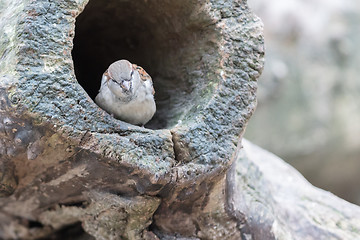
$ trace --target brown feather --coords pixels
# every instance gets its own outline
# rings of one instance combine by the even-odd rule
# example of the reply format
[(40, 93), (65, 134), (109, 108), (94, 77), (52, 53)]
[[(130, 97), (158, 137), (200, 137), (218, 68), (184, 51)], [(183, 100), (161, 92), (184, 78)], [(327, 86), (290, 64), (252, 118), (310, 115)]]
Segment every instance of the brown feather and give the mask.
[[(150, 81), (152, 86), (153, 86), (153, 82), (151, 76), (141, 67), (135, 64), (132, 64), (133, 70), (137, 70), (140, 76), (140, 78), (142, 81), (146, 81), (148, 80)], [(154, 88), (153, 87), (152, 93), (154, 96), (155, 92)]]

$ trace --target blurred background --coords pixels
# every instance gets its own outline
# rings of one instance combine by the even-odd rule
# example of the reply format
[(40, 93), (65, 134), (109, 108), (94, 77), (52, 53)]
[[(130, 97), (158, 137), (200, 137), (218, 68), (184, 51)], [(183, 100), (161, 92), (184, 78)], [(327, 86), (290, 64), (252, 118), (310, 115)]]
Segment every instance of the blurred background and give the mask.
[(264, 24), (265, 44), (266, 48), (264, 72), (259, 80), (258, 99), (258, 107), (248, 126), (244, 137), (279, 156), (296, 168), (314, 185), (329, 191), (353, 203), (360, 205), (360, 19), (360, 0), (248, 0), (248, 4), (262, 20)]

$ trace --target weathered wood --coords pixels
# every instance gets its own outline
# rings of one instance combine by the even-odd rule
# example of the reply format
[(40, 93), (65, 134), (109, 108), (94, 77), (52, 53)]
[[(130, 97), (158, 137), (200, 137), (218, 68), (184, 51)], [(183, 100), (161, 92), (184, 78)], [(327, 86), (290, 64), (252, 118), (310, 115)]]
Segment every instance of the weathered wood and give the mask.
[[(244, 127), (255, 106), (256, 80), (263, 66), (263, 44), (260, 21), (250, 12), (245, 3), (238, 2), (168, 1), (70, 1), (20, 1), (3, 2), (1, 6), (2, 31), (0, 48), (2, 59), (0, 67), (2, 76), (0, 99), (2, 176), (0, 205), (1, 209), (0, 235), (4, 238), (38, 238), (54, 233), (59, 234), (73, 224), (77, 228), (80, 221), (84, 231), (98, 239), (141, 238), (143, 234), (155, 237), (150, 231), (144, 232), (154, 218), (152, 228), (159, 236), (176, 233), (184, 236), (214, 238), (220, 234), (210, 230), (210, 221), (235, 237), (240, 234), (235, 221), (226, 214), (224, 188), (225, 173), (234, 160)], [(99, 108), (92, 99), (99, 87), (101, 75), (109, 61), (126, 58), (145, 67), (152, 75), (157, 93), (158, 113), (148, 127), (155, 129), (141, 128), (116, 120)]]
[[(1, 193), (0, 206), (0, 237), (30, 239), (53, 236), (106, 239), (174, 239), (181, 236), (190, 239), (239, 239), (248, 236), (277, 236), (270, 227), (262, 228), (261, 221), (251, 221), (253, 213), (232, 207), (236, 202), (233, 189), (242, 186), (228, 174), (239, 157), (242, 132), (256, 105), (256, 80), (262, 71), (264, 54), (261, 23), (251, 12), (244, 1), (212, 1), (188, 0), (179, 2), (174, 0), (132, 1), (69, 0), (58, 2), (17, 0), (1, 3), (0, 48), (1, 60), (0, 115)], [(145, 67), (153, 77), (159, 111), (147, 128), (141, 128), (116, 120), (97, 106), (92, 99), (99, 86), (101, 74), (108, 62), (120, 58), (126, 58)], [(244, 224), (252, 228), (245, 229)]]
[(228, 202), (232, 213), (237, 217), (244, 216), (241, 232), (253, 239), (319, 239), (323, 240), (332, 239), (360, 239), (360, 207), (343, 200), (330, 193), (312, 186), (300, 173), (276, 156), (245, 140), (243, 142), (244, 148), (229, 173), (227, 181), (229, 193)]

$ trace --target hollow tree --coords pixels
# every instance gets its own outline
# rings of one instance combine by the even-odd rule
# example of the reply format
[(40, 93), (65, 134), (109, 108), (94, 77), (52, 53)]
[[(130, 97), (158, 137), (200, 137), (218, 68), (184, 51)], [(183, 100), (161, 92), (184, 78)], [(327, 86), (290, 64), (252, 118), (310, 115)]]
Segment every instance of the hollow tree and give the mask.
[[(262, 70), (264, 53), (261, 21), (249, 10), (245, 1), (155, 0), (66, 0), (57, 2), (18, 0), (0, 2), (1, 17), (0, 30), (1, 75), (0, 98), (0, 192), (0, 238), (43, 238), (152, 239), (249, 239), (272, 239), (290, 236), (339, 236), (330, 228), (322, 229), (326, 224), (322, 222), (301, 221), (293, 216), (303, 216), (297, 211), (288, 211), (288, 205), (278, 200), (279, 193), (270, 188), (274, 181), (255, 158), (241, 150), (241, 136), (256, 104), (256, 81)], [(93, 100), (100, 86), (101, 75), (109, 64), (117, 59), (127, 59), (144, 67), (153, 78), (158, 109), (153, 119), (144, 129), (115, 119), (97, 106)], [(270, 160), (270, 169), (285, 176), (298, 176), (276, 160)], [(359, 226), (352, 216), (360, 211), (356, 209), (342, 214), (351, 228)], [(297, 223), (304, 227), (303, 231), (293, 228)], [(260, 151), (248, 143), (248, 149)], [(305, 184), (300, 177), (294, 183)], [(314, 191), (316, 197), (326, 193)], [(286, 186), (282, 186), (282, 191), (286, 192)], [(287, 215), (291, 221), (286, 222)]]

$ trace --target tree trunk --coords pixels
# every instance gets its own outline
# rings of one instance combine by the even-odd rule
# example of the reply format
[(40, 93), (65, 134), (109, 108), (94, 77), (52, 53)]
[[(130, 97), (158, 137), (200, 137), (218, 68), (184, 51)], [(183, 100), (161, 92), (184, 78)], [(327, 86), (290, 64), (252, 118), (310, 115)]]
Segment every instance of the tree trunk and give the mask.
[[(251, 163), (246, 162), (241, 149), (241, 136), (256, 104), (256, 81), (262, 70), (264, 53), (261, 22), (250, 12), (245, 1), (155, 0), (113, 0), (107, 1), (93, 0), (35, 1), (18, 0), (0, 2), (0, 51), (1, 55), (0, 118), (0, 152), (1, 156), (0, 175), (0, 238), (34, 239), (43, 238), (66, 239), (239, 239), (274, 239), (283, 236), (321, 236), (322, 231), (337, 239), (339, 235), (319, 225), (318, 229), (309, 224), (300, 230), (295, 229), (303, 224), (294, 220), (289, 227), (282, 216), (299, 212), (289, 212), (275, 201), (268, 202), (268, 198), (275, 197), (280, 193), (270, 191), (272, 178), (258, 178)], [(101, 74), (111, 62), (124, 58), (144, 67), (153, 78), (156, 94), (157, 112), (152, 121), (144, 128), (131, 125), (115, 119), (97, 106), (93, 100), (100, 86)], [(359, 222), (340, 222), (350, 229), (359, 228)], [(275, 209), (283, 209), (283, 215), (276, 216)], [(258, 201), (263, 202), (259, 213)], [(248, 170), (240, 167), (248, 164)]]

